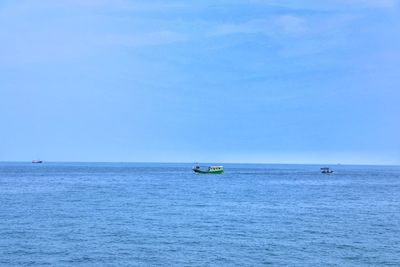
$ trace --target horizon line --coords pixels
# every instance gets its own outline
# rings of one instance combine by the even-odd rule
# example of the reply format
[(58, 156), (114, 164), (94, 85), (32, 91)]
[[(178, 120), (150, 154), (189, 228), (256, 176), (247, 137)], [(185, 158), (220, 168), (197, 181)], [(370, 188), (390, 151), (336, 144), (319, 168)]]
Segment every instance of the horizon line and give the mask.
[[(342, 165), (353, 166), (387, 166), (400, 167), (400, 164), (382, 164), (360, 163), (357, 164), (353, 163), (282, 163), (260, 162), (194, 162), (164, 161), (106, 161), (50, 161), (41, 160), (45, 163), (118, 163), (127, 164), (131, 163), (138, 164), (194, 164), (198, 163), (207, 164), (227, 164), (260, 165), (333, 165), (338, 166)], [(27, 161), (13, 160), (9, 161), (5, 160), (0, 160), (0, 163), (32, 163), (32, 160)]]

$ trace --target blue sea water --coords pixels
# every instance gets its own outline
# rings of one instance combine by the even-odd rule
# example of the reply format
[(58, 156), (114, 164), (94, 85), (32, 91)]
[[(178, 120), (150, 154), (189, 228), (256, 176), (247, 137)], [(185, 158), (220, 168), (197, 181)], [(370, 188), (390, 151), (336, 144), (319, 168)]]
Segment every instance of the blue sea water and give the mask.
[(334, 175), (319, 174), (319, 166), (307, 165), (225, 165), (226, 172), (221, 175), (199, 175), (192, 173), (190, 164), (45, 163), (41, 164), (21, 163), (0, 163), (0, 266), (268, 266), (400, 266), (400, 167), (354, 166), (336, 165)]

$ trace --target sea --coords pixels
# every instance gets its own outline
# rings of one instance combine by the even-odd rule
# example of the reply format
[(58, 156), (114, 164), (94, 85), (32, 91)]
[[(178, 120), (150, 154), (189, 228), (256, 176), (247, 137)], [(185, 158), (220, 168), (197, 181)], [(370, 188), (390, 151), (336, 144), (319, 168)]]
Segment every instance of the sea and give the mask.
[(12, 163), (2, 162), (0, 166), (0, 266), (400, 266), (400, 166), (367, 166), (329, 165), (335, 172), (330, 175), (320, 174), (319, 165), (224, 164), (225, 173), (220, 175), (194, 174), (190, 164), (133, 163)]

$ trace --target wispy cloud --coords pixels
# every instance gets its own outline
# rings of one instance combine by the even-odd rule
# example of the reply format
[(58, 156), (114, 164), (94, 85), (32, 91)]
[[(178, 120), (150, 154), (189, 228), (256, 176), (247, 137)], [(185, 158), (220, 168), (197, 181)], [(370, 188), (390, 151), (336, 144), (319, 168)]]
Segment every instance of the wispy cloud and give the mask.
[(99, 37), (99, 44), (106, 45), (115, 45), (140, 47), (141, 46), (149, 46), (164, 45), (169, 44), (186, 41), (188, 36), (177, 32), (171, 31), (164, 30), (166, 31), (161, 31), (145, 33), (131, 34), (110, 34)]
[(263, 34), (268, 36), (285, 35), (295, 35), (303, 33), (307, 31), (307, 25), (305, 19), (298, 16), (290, 15), (283, 15), (279, 16), (275, 16), (265, 19), (257, 19), (244, 22), (240, 23), (229, 23), (216, 25), (210, 32), (211, 35), (218, 35), (241, 34), (256, 34), (254, 33)]
[(169, 24), (151, 17), (128, 16), (126, 12), (145, 11), (157, 11), (183, 8), (184, 5), (172, 4), (167, 7), (162, 3), (149, 4), (144, 2), (115, 0), (117, 1), (103, 0), (96, 1), (88, 0), (80, 1), (76, 0), (66, 1), (45, 1), (41, 2), (33, 1), (9, 2), (0, 7), (0, 38), (5, 41), (0, 44), (0, 56), (2, 60), (1, 64), (24, 64), (36, 62), (49, 62), (69, 60), (86, 56), (107, 46), (143, 47), (150, 46), (162, 46), (187, 40), (187, 34), (176, 29)]
[(382, 8), (391, 8), (395, 7), (398, 3), (398, 1), (396, 0), (349, 0), (348, 2), (353, 5), (357, 5), (361, 7)]
[(296, 1), (286, 0), (244, 0), (247, 2), (254, 4), (273, 6), (279, 6), (289, 8), (298, 9), (327, 10), (335, 10), (352, 9), (375, 8), (393, 8), (399, 5), (399, 0), (330, 0), (328, 1), (312, 0)]
[(275, 23), (279, 30), (283, 31), (284, 33), (291, 34), (297, 34), (306, 32), (308, 28), (306, 24), (306, 20), (303, 18), (298, 16), (290, 15), (282, 15), (284, 16), (280, 16), (275, 19)]
[(84, 1), (76, 0), (65, 2), (63, 5), (68, 6), (82, 7), (91, 8), (97, 8), (103, 11), (103, 12), (107, 10), (112, 11), (135, 12), (145, 12), (149, 13), (154, 12), (164, 12), (178, 10), (176, 11), (183, 10), (194, 8), (189, 3), (174, 1), (137, 1), (115, 0), (99, 0), (101, 1), (93, 0), (86, 0)]

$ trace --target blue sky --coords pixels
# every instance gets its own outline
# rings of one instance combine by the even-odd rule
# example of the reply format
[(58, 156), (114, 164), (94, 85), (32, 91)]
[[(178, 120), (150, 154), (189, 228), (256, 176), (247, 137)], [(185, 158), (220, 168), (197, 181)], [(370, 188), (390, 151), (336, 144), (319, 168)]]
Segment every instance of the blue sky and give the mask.
[(48, 0), (0, 1), (0, 161), (29, 160), (36, 158), (52, 161), (129, 161), (315, 163), (400, 164), (400, 3), (396, 0), (314, 0), (158, 1), (86, 0), (52, 1)]

